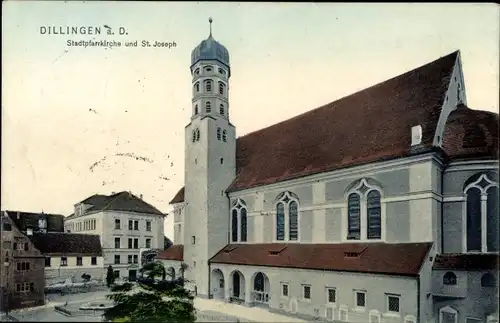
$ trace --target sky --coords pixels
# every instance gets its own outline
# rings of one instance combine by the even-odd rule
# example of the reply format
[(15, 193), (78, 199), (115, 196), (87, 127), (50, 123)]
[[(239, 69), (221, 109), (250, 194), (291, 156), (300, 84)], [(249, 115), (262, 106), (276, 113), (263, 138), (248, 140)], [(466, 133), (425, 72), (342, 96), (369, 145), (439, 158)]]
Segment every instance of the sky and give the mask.
[[(130, 190), (165, 213), (170, 211), (169, 202), (184, 183), (184, 127), (189, 122), (191, 107), (190, 53), (209, 33), (208, 16), (213, 18), (213, 36), (230, 51), (231, 72), (229, 100), (230, 118), (240, 136), (303, 113), (432, 61), (457, 50), (461, 53), (468, 104), (470, 108), (499, 112), (499, 7), (494, 4), (394, 4), (183, 2), (121, 2), (3, 1), (2, 6), (2, 99), (1, 209), (37, 212), (42, 211), (70, 215), (74, 204), (96, 193), (105, 194)], [(67, 35), (41, 34), (41, 26), (99, 26), (104, 32), (100, 35)], [(122, 47), (67, 47), (67, 40), (94, 40), (122, 41)], [(175, 42), (175, 47), (167, 48), (140, 47), (142, 40)], [(173, 219), (167, 216), (165, 234), (173, 239)], [(123, 47), (124, 42), (138, 40), (139, 47)], [(115, 34), (106, 36), (104, 25), (111, 27)], [(127, 35), (118, 35), (119, 26), (125, 28)]]

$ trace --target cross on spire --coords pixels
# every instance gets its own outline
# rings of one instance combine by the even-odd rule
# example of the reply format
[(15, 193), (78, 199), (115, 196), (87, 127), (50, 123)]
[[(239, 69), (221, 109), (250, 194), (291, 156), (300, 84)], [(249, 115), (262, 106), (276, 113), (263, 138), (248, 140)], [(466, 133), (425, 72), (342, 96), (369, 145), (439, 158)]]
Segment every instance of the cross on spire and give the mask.
[(209, 18), (210, 28), (210, 38), (212, 35), (212, 24), (213, 20), (210, 16)]

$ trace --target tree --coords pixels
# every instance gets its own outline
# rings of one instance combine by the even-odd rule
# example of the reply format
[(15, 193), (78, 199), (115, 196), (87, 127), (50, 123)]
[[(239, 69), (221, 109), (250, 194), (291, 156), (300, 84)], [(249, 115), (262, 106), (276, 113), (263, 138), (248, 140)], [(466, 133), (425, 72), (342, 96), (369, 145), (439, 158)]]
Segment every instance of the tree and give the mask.
[(107, 287), (109, 287), (114, 284), (115, 280), (115, 278), (112, 266), (110, 264), (107, 269), (106, 280)]
[(82, 280), (85, 282), (85, 283), (90, 281), (91, 277), (89, 274), (84, 273), (84, 274), (81, 275)]
[[(128, 282), (119, 285), (115, 285), (110, 289), (113, 293), (107, 296), (107, 298), (114, 301), (115, 306), (105, 310), (104, 317), (106, 321), (119, 322), (134, 322), (138, 321), (157, 322), (196, 322), (196, 312), (193, 301), (194, 297), (191, 293), (183, 287), (183, 279), (165, 280), (167, 274), (162, 262), (155, 262), (144, 266), (141, 270), (142, 274), (147, 276), (147, 279), (139, 279), (135, 284)], [(154, 279), (161, 276), (162, 280)]]

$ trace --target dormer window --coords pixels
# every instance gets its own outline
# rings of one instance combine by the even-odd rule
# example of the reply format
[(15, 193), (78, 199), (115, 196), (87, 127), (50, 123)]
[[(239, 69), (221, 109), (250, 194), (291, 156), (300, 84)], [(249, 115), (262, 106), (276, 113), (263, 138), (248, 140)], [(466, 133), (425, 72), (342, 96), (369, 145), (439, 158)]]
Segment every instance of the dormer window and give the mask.
[(224, 105), (222, 104), (220, 104), (220, 111), (219, 111), (221, 115), (224, 115), (225, 113)]
[(205, 108), (206, 112), (207, 113), (211, 113), (211, 104), (210, 102), (206, 102)]
[(210, 66), (206, 66), (204, 69), (205, 72), (212, 72), (212, 68)]
[(205, 91), (208, 92), (212, 92), (212, 81), (210, 80), (206, 80), (205, 83)]

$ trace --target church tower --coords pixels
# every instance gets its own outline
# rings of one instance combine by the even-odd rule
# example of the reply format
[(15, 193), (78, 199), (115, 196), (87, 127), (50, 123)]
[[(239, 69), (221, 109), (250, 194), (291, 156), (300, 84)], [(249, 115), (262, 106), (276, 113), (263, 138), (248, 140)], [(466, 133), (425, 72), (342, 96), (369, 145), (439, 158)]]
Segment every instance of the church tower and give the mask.
[(236, 134), (234, 126), (229, 122), (229, 79), (231, 75), (228, 50), (212, 37), (212, 21), (210, 17), (210, 33), (207, 39), (202, 41), (191, 53), (192, 96), (192, 110), (190, 123), (185, 128), (185, 209), (184, 260), (188, 267), (185, 273), (185, 278), (194, 282), (198, 296), (208, 296), (210, 292), (208, 260), (228, 243), (229, 231), (229, 201), (225, 192), (235, 177)]

